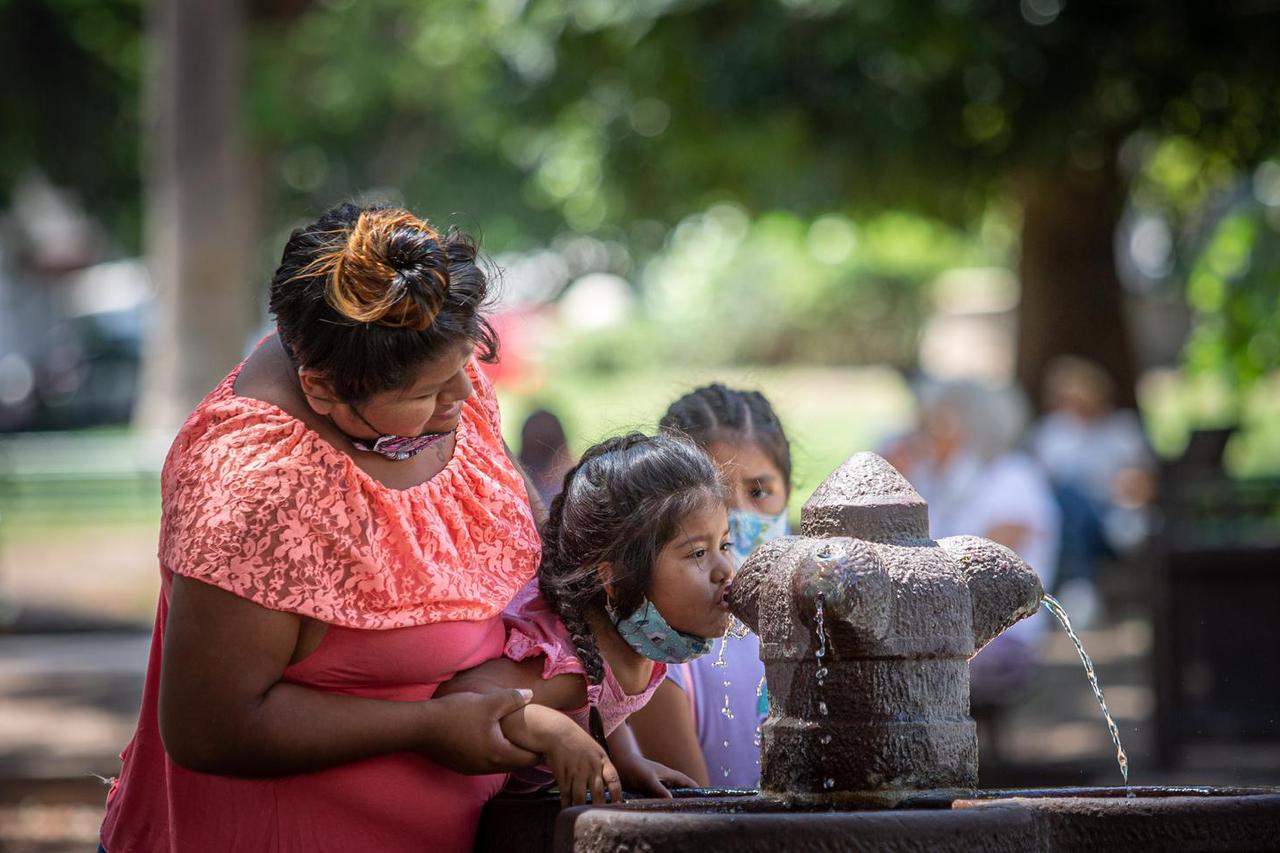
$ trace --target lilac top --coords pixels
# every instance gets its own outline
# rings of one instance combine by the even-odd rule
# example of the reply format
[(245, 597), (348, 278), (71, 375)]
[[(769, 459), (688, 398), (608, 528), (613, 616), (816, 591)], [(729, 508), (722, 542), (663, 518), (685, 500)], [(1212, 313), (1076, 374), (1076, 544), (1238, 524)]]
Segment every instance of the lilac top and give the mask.
[[(761, 688), (764, 676), (764, 666), (760, 659), (760, 641), (756, 634), (750, 633), (740, 639), (730, 636), (717, 640), (711, 652), (688, 663), (670, 666), (666, 675), (690, 697), (699, 738), (713, 787), (758, 788), (760, 777), (759, 727), (768, 715), (767, 692)], [(723, 655), (724, 667), (717, 667), (722, 643), (728, 643)]]

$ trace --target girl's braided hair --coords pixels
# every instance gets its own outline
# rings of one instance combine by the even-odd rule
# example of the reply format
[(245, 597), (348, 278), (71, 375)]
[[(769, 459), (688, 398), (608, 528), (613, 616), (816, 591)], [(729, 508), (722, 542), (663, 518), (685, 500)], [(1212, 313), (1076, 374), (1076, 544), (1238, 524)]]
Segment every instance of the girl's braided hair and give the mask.
[[(690, 440), (671, 435), (648, 436), (635, 432), (600, 442), (586, 451), (577, 465), (566, 473), (561, 493), (553, 500), (542, 535), (543, 547), (538, 579), (540, 593), (567, 628), (591, 685), (604, 682), (603, 661), (587, 620), (587, 612), (610, 605), (620, 619), (633, 613), (647, 596), (653, 569), (661, 549), (676, 536), (681, 519), (711, 502), (722, 503), (725, 495), (718, 471), (706, 453)], [(612, 597), (607, 596), (598, 566), (610, 562)]]
[(792, 465), (789, 442), (779, 418), (766, 398), (760, 392), (731, 389), (719, 382), (694, 389), (672, 403), (658, 424), (663, 432), (686, 435), (704, 448), (716, 441), (745, 441), (754, 443), (766, 454), (782, 474), (788, 491), (791, 485)]

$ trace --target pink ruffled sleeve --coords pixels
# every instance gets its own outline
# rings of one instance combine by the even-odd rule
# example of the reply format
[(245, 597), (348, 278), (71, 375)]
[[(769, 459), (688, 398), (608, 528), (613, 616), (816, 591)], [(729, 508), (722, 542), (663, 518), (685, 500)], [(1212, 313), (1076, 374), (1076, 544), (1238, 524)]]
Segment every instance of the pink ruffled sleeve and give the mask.
[(547, 680), (566, 673), (585, 676), (586, 671), (574, 652), (572, 640), (563, 624), (546, 603), (538, 591), (535, 579), (521, 590), (502, 615), (507, 637), (503, 652), (504, 656), (514, 661), (520, 661), (536, 656), (544, 656), (542, 679)]

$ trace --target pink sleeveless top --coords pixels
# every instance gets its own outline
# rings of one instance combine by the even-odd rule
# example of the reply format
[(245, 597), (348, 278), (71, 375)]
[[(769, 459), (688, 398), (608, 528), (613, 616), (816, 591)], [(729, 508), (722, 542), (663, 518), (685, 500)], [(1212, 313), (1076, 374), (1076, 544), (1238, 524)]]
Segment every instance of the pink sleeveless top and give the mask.
[(197, 408), (177, 436), (162, 473), (163, 511), (159, 551), (162, 587), (138, 728), (122, 755), (123, 767), (109, 794), (101, 841), (110, 853), (174, 853), (470, 850), (482, 803), (502, 786), (503, 775), (467, 776), (454, 773), (414, 753), (395, 753), (317, 772), (271, 779), (239, 779), (186, 771), (169, 760), (159, 736), (157, 706), (164, 631), (173, 572), (209, 583), (271, 609), (299, 613), (329, 623), (318, 650), (284, 671), (283, 680), (330, 692), (400, 701), (427, 701), (442, 681), (503, 653), (504, 633), (498, 614), (534, 573), (540, 548), (522, 480), (504, 452), (493, 390), (473, 363), (467, 368), (476, 391), (464, 405), (452, 461), (431, 480), (404, 491), (384, 487), (301, 422), (269, 403), (234, 395), (235, 369)]
[[(545, 681), (565, 673), (587, 677), (585, 668), (576, 654), (571, 634), (538, 592), (536, 579), (520, 591), (501, 616), (508, 634), (502, 654), (516, 662), (536, 656), (544, 657), (542, 677)], [(588, 705), (564, 712), (588, 733), (590, 707), (593, 703), (598, 709), (606, 736), (610, 734), (631, 715), (645, 706), (665, 677), (667, 669), (665, 663), (655, 662), (648, 684), (640, 694), (627, 694), (616, 679), (607, 661), (603, 660), (603, 684), (587, 685)], [(555, 780), (544, 764), (513, 773), (506, 789), (522, 793), (538, 790)]]

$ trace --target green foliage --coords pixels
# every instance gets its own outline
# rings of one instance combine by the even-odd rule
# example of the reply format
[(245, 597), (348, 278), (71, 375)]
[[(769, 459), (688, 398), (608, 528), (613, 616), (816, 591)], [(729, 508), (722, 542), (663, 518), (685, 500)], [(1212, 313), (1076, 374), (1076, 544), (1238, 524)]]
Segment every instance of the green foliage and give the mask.
[(5, 201), (18, 179), (29, 170), (39, 169), (57, 184), (74, 189), (89, 209), (105, 222), (112, 237), (130, 251), (139, 247), (141, 226), (140, 161), (140, 88), (143, 59), (142, 0), (8, 0), (0, 3), (0, 78), (5, 79), (5, 95), (0, 101), (0, 205)]
[(1245, 205), (1225, 217), (1215, 230), (1192, 269), (1188, 285), (1188, 299), (1198, 321), (1184, 353), (1191, 369), (1223, 375), (1239, 387), (1250, 386), (1272, 371), (1280, 370), (1280, 237), (1280, 211), (1256, 203)]
[[(537, 117), (610, 139), (601, 194), (624, 204), (614, 215), (675, 220), (694, 202), (729, 198), (756, 210), (782, 207), (804, 213), (904, 206), (956, 218), (977, 215), (1006, 178), (1025, 170), (1109, 168), (1118, 145), (1137, 129), (1181, 133), (1237, 164), (1256, 161), (1276, 129), (1280, 94), (1268, 81), (1280, 66), (1274, 46), (1280, 15), (1230, 7), (1144, 2), (1117, 4), (959, 0), (919, 3), (824, 0), (765, 0), (647, 4), (532, 0), (525, 15), (559, 18), (555, 70), (527, 102)], [(665, 125), (636, 120), (638, 115), (667, 115)]]
[[(1148, 166), (1138, 191), (1160, 194), (1191, 231), (1180, 270), (1191, 276), (1203, 238), (1193, 221), (1222, 189), (1271, 154), (1280, 132), (1280, 12), (1256, 4), (1090, 3), (1053, 0), (533, 0), (318, 0), (312, 3), (254, 3), (249, 32), (249, 130), (261, 170), (269, 230), (279, 229), (366, 189), (482, 233), (490, 252), (542, 244), (566, 228), (624, 242), (639, 260), (661, 255), (649, 275), (653, 328), (692, 335), (707, 350), (714, 322), (743, 332), (706, 358), (908, 360), (924, 282), (941, 263), (979, 263), (938, 225), (883, 211), (907, 211), (969, 228), (1025, 174), (1114, 169), (1121, 146), (1135, 139)], [(0, 105), (0, 187), (34, 164), (79, 191), (128, 247), (139, 244), (142, 45), (142, 0), (9, 0), (0, 4), (0, 64), (22, 92)], [(1244, 274), (1199, 273), (1192, 298), (1212, 304), (1190, 356), (1197, 363), (1216, 360), (1249, 378), (1269, 363), (1271, 343), (1240, 319), (1266, 316), (1265, 241), (1259, 241)], [(748, 212), (711, 271), (688, 236), (726, 208)], [(672, 310), (686, 296), (701, 306), (696, 328)], [(846, 233), (856, 234), (856, 250), (833, 262)], [(667, 275), (690, 289), (668, 293)]]
[(982, 262), (970, 238), (936, 222), (894, 211), (857, 222), (835, 213), (808, 220), (786, 212), (774, 212), (752, 220), (742, 209), (723, 203), (682, 221), (673, 231), (666, 250), (649, 265), (644, 275), (646, 306), (654, 328), (674, 352), (672, 361), (693, 359), (696, 363), (805, 364), (886, 363), (903, 367), (914, 366), (919, 325), (929, 306), (926, 285), (943, 269)]
[(537, 194), (524, 162), (515, 156), (518, 136), (509, 119), (527, 88), (512, 67), (510, 56), (525, 27), (498, 3), (470, 3), (326, 0), (295, 19), (259, 22), (253, 30), (250, 90), (250, 127), (263, 155), (272, 189), (272, 220), (286, 222), (312, 217), (336, 200), (363, 192), (407, 203), (443, 223), (455, 222), (482, 235), (489, 250), (518, 249), (551, 236), (562, 225), (558, 213), (528, 201)]

